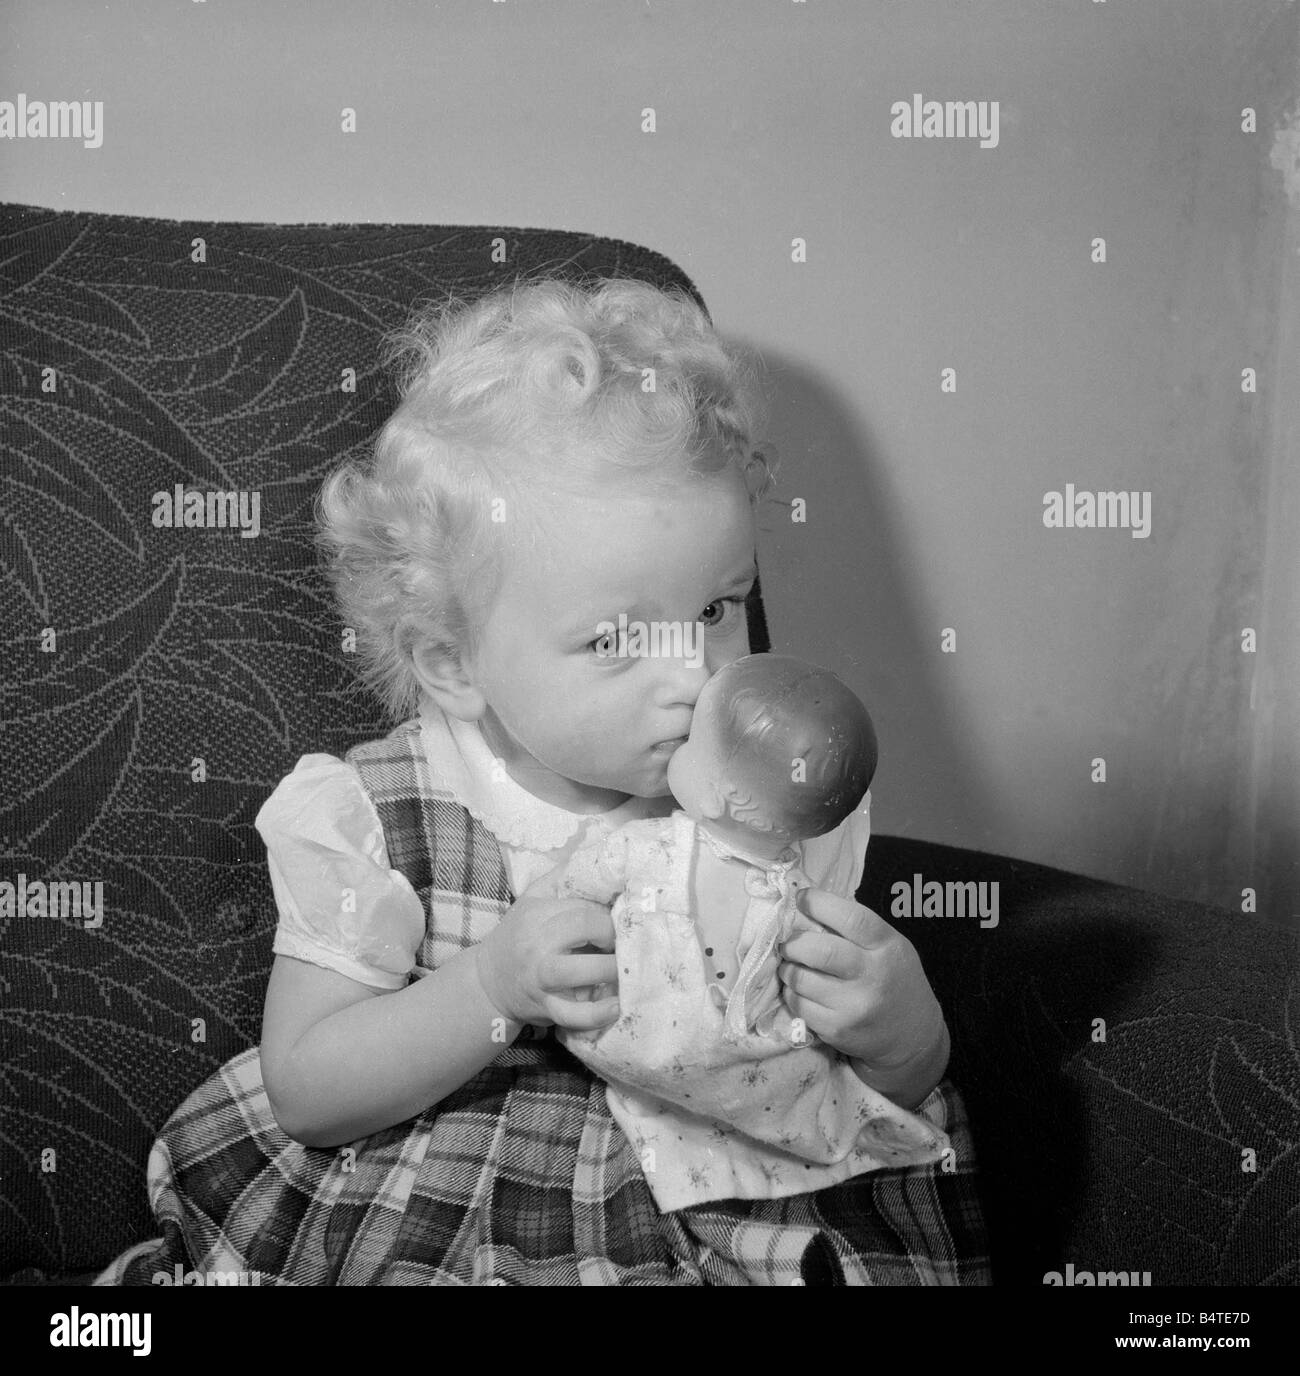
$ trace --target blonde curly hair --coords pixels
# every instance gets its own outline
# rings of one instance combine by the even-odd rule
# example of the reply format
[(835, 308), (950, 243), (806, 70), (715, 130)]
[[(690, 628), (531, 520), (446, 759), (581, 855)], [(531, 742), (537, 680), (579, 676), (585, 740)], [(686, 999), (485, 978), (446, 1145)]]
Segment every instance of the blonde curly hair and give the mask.
[(677, 485), (736, 465), (755, 504), (774, 483), (772, 450), (754, 441), (761, 400), (759, 360), (720, 341), (703, 309), (682, 289), (666, 290), (632, 279), (569, 280), (523, 279), (471, 302), (452, 299), (418, 308), (404, 327), (385, 338), (384, 363), (395, 368), (401, 399), (367, 462), (346, 464), (327, 479), (317, 499), (319, 537), (344, 623), (356, 629), (360, 675), (398, 721), (417, 708), (421, 690), (412, 666), (412, 649), (421, 643), (469, 654), (501, 581), (503, 512), (527, 510), (529, 491), (589, 490), (622, 478), (644, 485)]

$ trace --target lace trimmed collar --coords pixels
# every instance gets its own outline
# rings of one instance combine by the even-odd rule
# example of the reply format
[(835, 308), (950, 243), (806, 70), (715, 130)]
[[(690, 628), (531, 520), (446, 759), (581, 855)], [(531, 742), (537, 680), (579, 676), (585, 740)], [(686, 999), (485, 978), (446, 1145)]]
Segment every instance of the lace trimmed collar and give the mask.
[(437, 784), (446, 789), (504, 844), (544, 852), (562, 847), (581, 829), (594, 821), (609, 831), (633, 819), (660, 815), (672, 807), (672, 798), (654, 799), (631, 797), (611, 811), (601, 814), (573, 813), (532, 795), (503, 770), (494, 771), (495, 759), (476, 722), (465, 722), (446, 714), (426, 697), (420, 708), (421, 743)]

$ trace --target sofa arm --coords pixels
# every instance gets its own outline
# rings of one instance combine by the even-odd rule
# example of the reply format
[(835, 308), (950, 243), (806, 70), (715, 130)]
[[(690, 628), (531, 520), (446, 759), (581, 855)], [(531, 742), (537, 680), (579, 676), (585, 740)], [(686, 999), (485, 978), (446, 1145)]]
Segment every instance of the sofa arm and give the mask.
[[(1052, 1271), (1150, 1273), (1150, 1285), (1300, 1283), (1300, 1088), (1298, 942), (1291, 934), (1250, 917), (1110, 885), (1020, 861), (896, 838), (873, 838), (859, 899), (901, 930), (916, 946), (948, 1018), (954, 1046), (950, 1074), (966, 1099), (977, 1149), (997, 1283), (1040, 1285)], [(960, 897), (985, 897), (985, 913), (962, 915), (955, 886), (946, 916), (900, 915), (930, 883), (985, 885)]]

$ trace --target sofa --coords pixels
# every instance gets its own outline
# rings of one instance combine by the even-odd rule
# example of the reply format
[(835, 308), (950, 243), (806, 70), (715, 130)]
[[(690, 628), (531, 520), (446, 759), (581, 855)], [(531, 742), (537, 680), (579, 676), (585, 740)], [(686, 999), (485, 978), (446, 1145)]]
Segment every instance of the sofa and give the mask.
[[(355, 686), (343, 638), (312, 552), (312, 498), (323, 475), (341, 459), (364, 451), (395, 401), (375, 346), (419, 298), (473, 294), (533, 272), (634, 276), (696, 290), (676, 266), (652, 250), (591, 234), (505, 227), (174, 222), (10, 205), (0, 209), (5, 449), (0, 517), (0, 602), (5, 630), (0, 877), (16, 894), (1, 917), (5, 1127), (0, 1137), (0, 1274), (12, 1285), (86, 1281), (123, 1249), (152, 1235), (144, 1168), (154, 1133), (184, 1096), (233, 1054), (257, 1041), (275, 912), (254, 814), (301, 753), (344, 750), (384, 729), (376, 706)], [(972, 1115), (997, 1284), (1040, 1287), (1051, 1273), (1149, 1273), (1152, 1285), (1300, 1283), (1300, 1004), (1295, 937), (1258, 919), (1106, 884), (1026, 862), (905, 838), (874, 838), (859, 899), (889, 918), (896, 885), (998, 883), (1000, 918), (891, 917), (916, 945), (947, 1012), (954, 1046), (951, 1070)], [(180, 528), (157, 518), (179, 486), (259, 493), (258, 530)], [(50, 883), (74, 884), (86, 907), (52, 914), (29, 896)], [(754, 649), (770, 648), (759, 592), (748, 608)]]

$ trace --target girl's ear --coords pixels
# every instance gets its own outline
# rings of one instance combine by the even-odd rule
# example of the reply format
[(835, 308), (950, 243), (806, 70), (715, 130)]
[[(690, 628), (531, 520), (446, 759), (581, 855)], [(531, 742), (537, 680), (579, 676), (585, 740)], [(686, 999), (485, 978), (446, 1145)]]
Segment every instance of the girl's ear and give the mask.
[(465, 721), (476, 721), (484, 715), (487, 703), (470, 678), (460, 654), (454, 647), (424, 643), (411, 649), (412, 665), (417, 678), (423, 688), (441, 709), (449, 715)]

